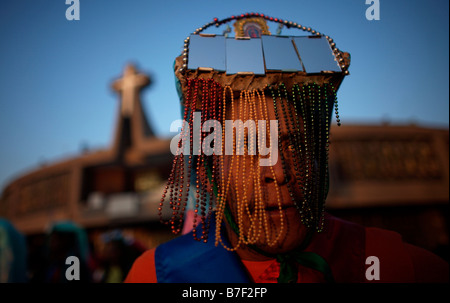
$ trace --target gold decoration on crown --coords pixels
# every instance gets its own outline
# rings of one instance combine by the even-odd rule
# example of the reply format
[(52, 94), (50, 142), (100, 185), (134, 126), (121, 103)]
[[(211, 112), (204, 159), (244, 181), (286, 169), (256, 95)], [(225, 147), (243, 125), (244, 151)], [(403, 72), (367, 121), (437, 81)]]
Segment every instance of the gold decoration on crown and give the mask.
[(256, 17), (255, 18), (241, 19), (237, 20), (234, 24), (234, 29), (236, 37), (239, 38), (243, 37), (258, 38), (262, 35), (271, 35), (267, 24), (265, 18)]

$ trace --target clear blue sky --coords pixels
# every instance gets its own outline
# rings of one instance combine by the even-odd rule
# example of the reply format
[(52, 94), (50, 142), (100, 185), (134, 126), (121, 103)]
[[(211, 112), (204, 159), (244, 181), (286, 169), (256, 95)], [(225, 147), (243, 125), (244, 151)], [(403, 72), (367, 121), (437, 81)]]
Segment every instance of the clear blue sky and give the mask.
[(345, 79), (338, 93), (342, 123), (379, 123), (387, 120), (397, 124), (415, 123), (424, 126), (449, 128), (449, 0), (380, 0), (380, 21), (369, 21), (365, 18), (366, 0), (254, 1), (182, 0), (147, 1), (80, 0), (80, 21), (67, 21), (64, 15), (68, 7), (63, 0), (1, 0), (0, 8), (0, 190), (12, 179), (44, 162), (50, 162), (79, 154), (81, 144), (87, 145), (92, 149), (109, 147), (112, 139), (118, 107), (118, 98), (110, 88), (111, 81), (120, 76), (126, 63), (133, 62), (142, 70), (150, 74), (154, 83), (142, 96), (146, 113), (158, 135), (168, 137), (171, 121), (180, 118), (172, 68), (173, 60), (181, 51), (185, 37), (197, 28), (216, 17), (220, 19), (247, 12), (257, 12), (309, 26), (334, 38), (340, 50), (351, 52), (350, 76)]

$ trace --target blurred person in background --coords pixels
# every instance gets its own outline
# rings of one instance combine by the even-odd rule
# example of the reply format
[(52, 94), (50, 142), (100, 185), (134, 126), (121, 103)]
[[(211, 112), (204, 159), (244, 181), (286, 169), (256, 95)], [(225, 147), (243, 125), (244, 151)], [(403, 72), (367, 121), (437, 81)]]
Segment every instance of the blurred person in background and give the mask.
[(53, 223), (48, 232), (46, 242), (43, 249), (41, 258), (42, 262), (36, 266), (32, 281), (33, 282), (60, 283), (70, 282), (66, 277), (66, 272), (73, 263), (65, 261), (70, 257), (76, 257), (79, 261), (79, 280), (71, 280), (82, 282), (92, 282), (92, 270), (89, 266), (89, 260), (90, 256), (88, 240), (84, 229), (69, 221)]
[(27, 248), (25, 238), (10, 222), (5, 219), (0, 218), (0, 283), (23, 283), (28, 281), (27, 274)]

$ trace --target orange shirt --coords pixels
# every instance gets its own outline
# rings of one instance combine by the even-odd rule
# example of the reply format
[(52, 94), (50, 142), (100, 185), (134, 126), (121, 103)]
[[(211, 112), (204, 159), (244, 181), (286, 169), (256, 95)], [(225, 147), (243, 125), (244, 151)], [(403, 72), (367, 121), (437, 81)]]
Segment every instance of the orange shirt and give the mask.
[[(380, 261), (380, 281), (366, 281), (369, 282), (380, 282), (384, 283), (397, 282), (402, 282), (406, 283), (415, 282), (448, 283), (449, 279), (448, 263), (437, 256), (421, 248), (402, 242), (399, 234), (375, 228), (366, 228), (365, 256), (377, 256)], [(157, 276), (155, 266), (155, 249), (151, 249), (140, 256), (133, 265), (125, 281), (127, 283), (157, 283)], [(242, 260), (243, 264), (246, 268), (255, 283), (277, 283), (280, 268), (277, 261), (275, 259), (264, 261), (252, 261)], [(325, 282), (321, 273), (307, 267), (299, 266), (299, 275), (297, 283), (312, 283)], [(332, 268), (334, 264), (329, 264)], [(359, 266), (365, 266), (364, 263)]]

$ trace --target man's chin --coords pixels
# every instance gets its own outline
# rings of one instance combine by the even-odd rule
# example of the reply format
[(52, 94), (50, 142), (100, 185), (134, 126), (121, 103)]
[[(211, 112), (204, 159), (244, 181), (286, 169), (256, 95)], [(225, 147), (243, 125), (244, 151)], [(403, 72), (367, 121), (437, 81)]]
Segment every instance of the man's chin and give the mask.
[[(271, 222), (269, 225), (271, 229), (269, 240), (268, 242), (266, 236), (262, 236), (254, 245), (263, 251), (270, 254), (278, 254), (288, 252), (300, 246), (303, 242), (306, 236), (307, 230), (305, 226), (301, 222), (300, 216), (297, 209), (295, 207), (291, 207), (283, 210), (283, 229), (280, 234), (280, 211), (271, 211), (268, 215), (269, 219)], [(268, 245), (269, 242), (275, 245)]]
[(269, 246), (266, 244), (260, 244), (256, 243), (255, 246), (260, 250), (265, 253), (269, 255), (273, 255), (286, 253), (291, 251), (293, 250), (301, 244), (301, 242), (299, 243), (295, 242), (287, 243), (286, 241), (283, 243), (278, 243), (278, 242), (273, 246)]

